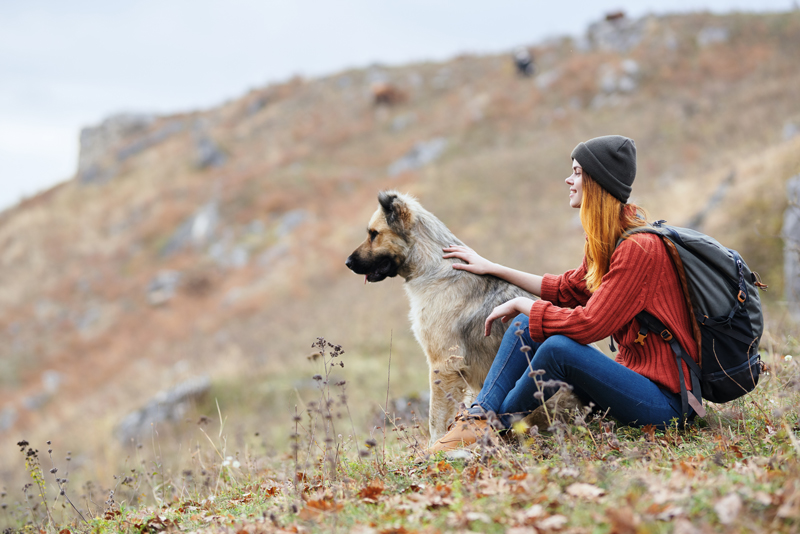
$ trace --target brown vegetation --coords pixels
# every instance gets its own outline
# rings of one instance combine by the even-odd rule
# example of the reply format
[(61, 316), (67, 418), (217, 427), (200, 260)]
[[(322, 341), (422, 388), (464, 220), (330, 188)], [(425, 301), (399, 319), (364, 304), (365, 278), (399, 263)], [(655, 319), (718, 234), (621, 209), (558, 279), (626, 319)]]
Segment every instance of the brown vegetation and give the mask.
[[(382, 387), (373, 378), (384, 372), (388, 347), (392, 345), (395, 394), (412, 394), (426, 389), (422, 355), (411, 336), (399, 280), (367, 287), (343, 266), (345, 257), (361, 239), (378, 190), (388, 188), (412, 192), (468, 244), (495, 261), (534, 272), (560, 272), (579, 263), (582, 249), (581, 230), (567, 206), (564, 184), (570, 150), (581, 140), (613, 132), (635, 138), (639, 151), (639, 169), (634, 198), (656, 218), (680, 225), (697, 213), (733, 168), (738, 172), (733, 189), (708, 220), (706, 230), (740, 252), (774, 289), (766, 297), (780, 296), (780, 242), (775, 229), (784, 207), (783, 182), (800, 171), (800, 137), (783, 140), (783, 123), (800, 120), (796, 88), (800, 83), (796, 52), (800, 47), (800, 16), (795, 12), (776, 15), (676, 16), (653, 19), (641, 44), (626, 54), (580, 50), (570, 39), (536, 46), (537, 77), (516, 78), (506, 56), (461, 57), (443, 65), (430, 63), (383, 69), (383, 76), (400, 87), (415, 86), (402, 107), (373, 107), (368, 72), (352, 70), (317, 80), (295, 79), (256, 91), (214, 109), (171, 118), (186, 121), (187, 129), (123, 162), (119, 174), (107, 183), (82, 185), (72, 180), (0, 214), (0, 346), (0, 408), (13, 408), (17, 420), (0, 435), (39, 442), (56, 437), (83, 458), (83, 479), (110, 477), (127, 453), (111, 439), (113, 427), (123, 416), (180, 379), (200, 373), (210, 374), (224, 409), (236, 406), (237, 420), (260, 428), (286, 422), (303, 386), (295, 362), (307, 354), (308, 340), (323, 335), (347, 346), (358, 376), (349, 393), (368, 398)], [(164, 255), (165, 245), (200, 207), (213, 200), (219, 207), (219, 226), (207, 241)], [(386, 168), (418, 141), (446, 136), (449, 146), (439, 160), (391, 179)], [(636, 90), (598, 97), (602, 64), (616, 68), (627, 58), (639, 65)], [(228, 155), (223, 166), (199, 169), (194, 165), (192, 128), (200, 124)], [(186, 275), (174, 297), (161, 307), (148, 304), (146, 286), (160, 270), (176, 270)], [(55, 370), (64, 378), (56, 393), (35, 410), (26, 408), (23, 401), (42, 392), (42, 371)], [(707, 25), (729, 28), (728, 41), (699, 48), (696, 34)], [(17, 450), (0, 452), (0, 478), (16, 488)], [(366, 402), (354, 409), (357, 425), (367, 421), (375, 407)], [(781, 305), (772, 301), (768, 319), (784, 325)], [(263, 438), (283, 443), (285, 424)], [(161, 435), (180, 431), (159, 427)]]

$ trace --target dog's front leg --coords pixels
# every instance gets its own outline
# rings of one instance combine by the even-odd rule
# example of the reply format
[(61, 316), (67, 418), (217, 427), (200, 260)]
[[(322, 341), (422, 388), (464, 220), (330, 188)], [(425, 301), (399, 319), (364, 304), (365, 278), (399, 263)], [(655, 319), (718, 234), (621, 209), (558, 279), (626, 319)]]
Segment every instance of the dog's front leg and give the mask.
[(457, 375), (453, 376), (447, 373), (435, 373), (431, 371), (430, 378), (431, 396), (429, 414), (430, 443), (432, 444), (446, 433), (449, 425), (454, 419), (463, 394), (460, 389), (461, 378)]

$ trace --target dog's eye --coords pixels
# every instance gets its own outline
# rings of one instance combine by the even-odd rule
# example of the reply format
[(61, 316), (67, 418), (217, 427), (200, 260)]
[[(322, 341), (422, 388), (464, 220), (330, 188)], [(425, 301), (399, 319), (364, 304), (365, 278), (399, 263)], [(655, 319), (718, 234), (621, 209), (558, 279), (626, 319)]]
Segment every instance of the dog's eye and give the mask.
[(371, 230), (369, 231), (370, 241), (374, 241), (374, 240), (377, 236), (379, 233), (379, 232), (375, 230)]

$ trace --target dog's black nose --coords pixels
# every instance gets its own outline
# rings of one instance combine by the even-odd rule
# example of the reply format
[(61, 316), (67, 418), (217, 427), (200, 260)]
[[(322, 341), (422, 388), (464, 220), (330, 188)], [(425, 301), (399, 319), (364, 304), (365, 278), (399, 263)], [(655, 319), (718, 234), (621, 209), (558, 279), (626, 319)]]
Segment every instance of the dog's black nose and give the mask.
[(350, 269), (352, 269), (352, 257), (348, 257), (346, 260), (345, 265)]

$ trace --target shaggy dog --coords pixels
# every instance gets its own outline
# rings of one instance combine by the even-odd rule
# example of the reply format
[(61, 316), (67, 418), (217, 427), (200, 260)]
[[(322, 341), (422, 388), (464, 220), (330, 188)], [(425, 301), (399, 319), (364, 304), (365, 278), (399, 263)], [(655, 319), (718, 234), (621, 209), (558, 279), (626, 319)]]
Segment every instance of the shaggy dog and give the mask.
[(518, 296), (537, 297), (494, 276), (482, 276), (451, 268), (458, 259), (443, 259), (443, 248), (452, 245), (464, 245), (443, 223), (410, 196), (393, 191), (385, 191), (378, 194), (379, 206), (369, 222), (367, 239), (346, 259), (346, 266), (370, 282), (378, 282), (399, 275), (405, 279), (404, 287), (410, 303), (409, 317), (414, 335), (424, 351), (428, 362), (431, 393), (429, 423), (431, 443), (443, 436), (457, 412), (460, 403), (470, 404), (479, 391), (497, 352), (507, 324), (495, 320), (490, 337), (484, 337), (484, 321), (494, 307)]

